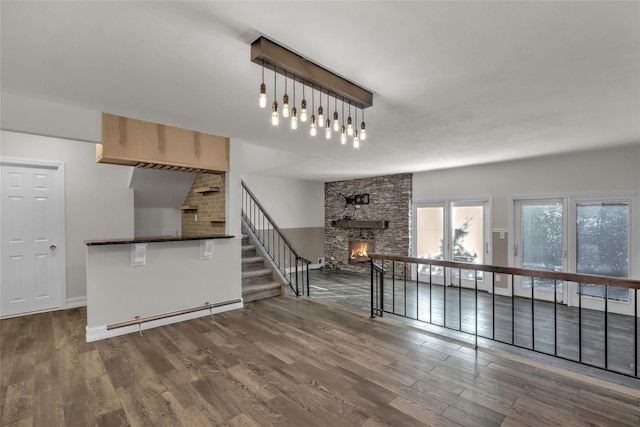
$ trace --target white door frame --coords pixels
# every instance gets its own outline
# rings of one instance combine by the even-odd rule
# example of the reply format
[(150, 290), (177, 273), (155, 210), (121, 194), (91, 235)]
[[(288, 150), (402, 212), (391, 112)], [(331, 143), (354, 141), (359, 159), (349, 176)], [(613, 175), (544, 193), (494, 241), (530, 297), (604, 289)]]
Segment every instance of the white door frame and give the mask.
[[(56, 170), (55, 178), (59, 191), (58, 197), (59, 199), (59, 204), (58, 208), (60, 213), (59, 223), (57, 225), (59, 232), (59, 245), (60, 249), (56, 255), (59, 259), (60, 265), (58, 276), (59, 292), (59, 305), (60, 309), (66, 309), (67, 305), (66, 266), (67, 268), (66, 257), (66, 239), (65, 184), (65, 167), (64, 162), (48, 161), (29, 159), (6, 157), (0, 157), (0, 167), (7, 166), (33, 168), (43, 168)], [(0, 318), (4, 318), (20, 316), (20, 314), (5, 316), (0, 312)]]

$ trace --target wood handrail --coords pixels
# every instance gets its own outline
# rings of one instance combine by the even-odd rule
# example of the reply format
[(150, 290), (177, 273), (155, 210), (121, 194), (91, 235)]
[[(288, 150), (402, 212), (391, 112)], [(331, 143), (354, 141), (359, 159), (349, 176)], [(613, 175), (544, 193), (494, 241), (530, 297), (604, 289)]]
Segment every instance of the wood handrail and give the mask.
[(369, 258), (374, 259), (431, 265), (469, 270), (484, 271), (494, 273), (513, 275), (528, 277), (537, 277), (555, 280), (588, 284), (612, 286), (616, 287), (632, 289), (640, 289), (640, 280), (609, 277), (575, 273), (557, 272), (538, 270), (469, 263), (402, 256), (388, 254), (368, 253)]

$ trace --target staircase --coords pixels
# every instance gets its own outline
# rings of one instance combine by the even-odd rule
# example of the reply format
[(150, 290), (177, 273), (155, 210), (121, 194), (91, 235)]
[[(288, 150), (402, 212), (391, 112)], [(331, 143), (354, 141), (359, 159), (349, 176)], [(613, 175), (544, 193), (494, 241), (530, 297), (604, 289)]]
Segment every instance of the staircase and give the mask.
[(242, 295), (244, 303), (266, 298), (274, 297), (283, 295), (283, 290), (284, 284), (278, 281), (278, 276), (272, 268), (269, 263), (258, 250), (256, 244), (250, 240), (249, 236), (243, 234), (242, 245)]

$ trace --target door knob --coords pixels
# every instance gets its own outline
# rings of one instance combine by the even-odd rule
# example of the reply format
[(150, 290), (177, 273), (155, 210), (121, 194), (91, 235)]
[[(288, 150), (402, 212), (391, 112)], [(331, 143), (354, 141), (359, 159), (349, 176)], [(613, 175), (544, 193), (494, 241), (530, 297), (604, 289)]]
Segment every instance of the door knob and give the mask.
[(50, 246), (50, 250), (56, 250), (57, 246), (55, 244), (51, 244)]

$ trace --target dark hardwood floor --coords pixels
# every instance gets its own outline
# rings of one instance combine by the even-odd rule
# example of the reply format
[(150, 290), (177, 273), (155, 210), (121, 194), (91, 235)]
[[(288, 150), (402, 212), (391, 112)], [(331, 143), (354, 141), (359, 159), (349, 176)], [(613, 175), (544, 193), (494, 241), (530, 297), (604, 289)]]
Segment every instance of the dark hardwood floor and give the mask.
[[(422, 321), (418, 322), (396, 318), (409, 324), (470, 342), (474, 338), (439, 327), (444, 326), (471, 334), (475, 332), (477, 322), (478, 336), (499, 341), (481, 340), (483, 346), (513, 352), (604, 379), (627, 385), (636, 386), (638, 381), (600, 371), (587, 366), (568, 363), (500, 344), (510, 343), (527, 349), (578, 361), (601, 368), (605, 367), (604, 312), (582, 309), (582, 332), (578, 327), (578, 308), (537, 300), (532, 304), (531, 299), (505, 297), (478, 291), (477, 307), (478, 315), (476, 319), (476, 299), (474, 290), (455, 287), (432, 285), (430, 290), (427, 283), (406, 282), (398, 280), (393, 283), (388, 276), (385, 281), (384, 306), (388, 317), (389, 312)], [(370, 311), (370, 275), (325, 269), (311, 271), (311, 297), (333, 302), (357, 310)], [(609, 313), (607, 320), (607, 341), (606, 368), (630, 376), (635, 375), (634, 344), (640, 349), (640, 339), (634, 339), (635, 328), (633, 317)], [(421, 322), (431, 322), (435, 327), (427, 326)]]
[(91, 343), (85, 343), (85, 309), (75, 309), (0, 320), (0, 403), (2, 426), (212, 426), (380, 426), (455, 425), (472, 426), (558, 425), (567, 426), (591, 425), (640, 426), (640, 391), (607, 384), (574, 374), (565, 375), (531, 364), (521, 363), (488, 351), (475, 351), (466, 344), (388, 319), (369, 319), (368, 314), (329, 303), (287, 296), (249, 303), (243, 309), (144, 331), (144, 335), (132, 334)]

